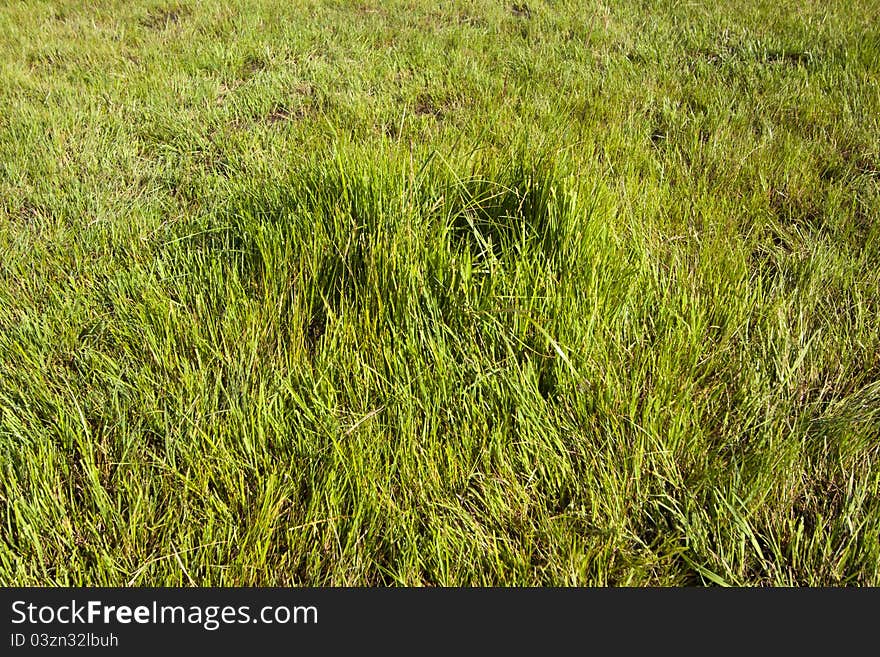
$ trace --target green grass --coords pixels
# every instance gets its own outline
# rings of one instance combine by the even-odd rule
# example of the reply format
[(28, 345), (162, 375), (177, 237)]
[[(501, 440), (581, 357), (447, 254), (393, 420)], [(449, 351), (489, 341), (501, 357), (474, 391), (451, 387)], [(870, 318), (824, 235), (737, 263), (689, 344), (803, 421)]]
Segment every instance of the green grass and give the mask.
[(873, 0), (693, 2), (528, 0), (528, 11), (494, 1), (82, 1), (0, 1), (0, 583), (8, 585), (574, 585), (880, 585), (880, 10)]

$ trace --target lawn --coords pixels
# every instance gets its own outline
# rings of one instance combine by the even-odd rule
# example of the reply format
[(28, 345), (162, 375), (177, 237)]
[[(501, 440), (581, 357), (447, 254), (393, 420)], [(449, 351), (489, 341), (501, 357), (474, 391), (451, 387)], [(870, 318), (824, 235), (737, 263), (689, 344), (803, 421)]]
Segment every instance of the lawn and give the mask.
[(0, 585), (880, 585), (880, 6), (872, 0), (594, 1), (260, 0), (0, 0)]

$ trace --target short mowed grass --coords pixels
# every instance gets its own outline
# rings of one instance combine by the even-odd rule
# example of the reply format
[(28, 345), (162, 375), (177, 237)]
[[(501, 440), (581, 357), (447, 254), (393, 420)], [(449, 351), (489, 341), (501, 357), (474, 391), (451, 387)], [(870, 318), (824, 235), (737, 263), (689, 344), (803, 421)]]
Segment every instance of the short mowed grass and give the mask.
[(880, 7), (873, 0), (686, 2), (662, 1), (279, 1), (0, 1), (0, 584), (17, 585), (880, 585)]

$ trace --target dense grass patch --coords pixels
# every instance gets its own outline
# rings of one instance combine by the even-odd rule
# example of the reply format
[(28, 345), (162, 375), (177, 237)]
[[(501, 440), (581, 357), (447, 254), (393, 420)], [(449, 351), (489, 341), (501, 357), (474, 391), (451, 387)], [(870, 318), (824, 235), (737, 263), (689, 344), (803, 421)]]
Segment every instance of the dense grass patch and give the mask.
[(880, 567), (880, 189), (879, 11), (870, 3), (737, 2), (709, 8), (676, 3), (312, 2), (105, 2), (0, 4), (0, 120), (0, 581), (7, 584), (877, 584)]

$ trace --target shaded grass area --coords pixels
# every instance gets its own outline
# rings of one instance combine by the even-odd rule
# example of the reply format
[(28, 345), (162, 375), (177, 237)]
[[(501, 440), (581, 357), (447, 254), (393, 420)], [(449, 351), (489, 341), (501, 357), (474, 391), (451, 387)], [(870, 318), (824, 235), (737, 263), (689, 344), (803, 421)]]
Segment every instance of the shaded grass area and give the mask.
[[(880, 518), (880, 254), (878, 231), (877, 13), (870, 3), (819, 5), (743, 2), (709, 10), (666, 3), (451, 3), (443, 9), (424, 3), (115, 3), (61, 2), (1, 7), (12, 28), (0, 41), (5, 82), (0, 83), (0, 387), (0, 582), (20, 584), (878, 584)], [(56, 39), (36, 39), (49, 24)]]

